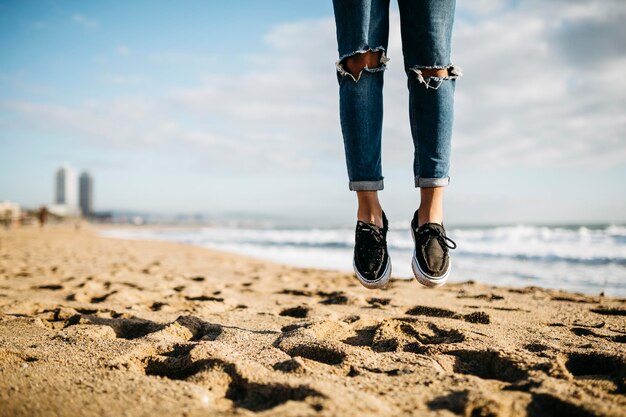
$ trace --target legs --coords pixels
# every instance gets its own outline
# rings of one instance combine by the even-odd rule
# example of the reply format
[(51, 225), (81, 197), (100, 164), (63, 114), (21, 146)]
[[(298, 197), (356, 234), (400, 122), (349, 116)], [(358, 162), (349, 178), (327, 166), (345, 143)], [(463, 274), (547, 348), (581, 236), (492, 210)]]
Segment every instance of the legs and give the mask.
[(388, 42), (389, 0), (333, 0), (337, 34), (339, 58), (336, 64), (339, 87), (339, 97), (340, 117), (349, 182), (349, 189), (355, 191), (375, 191), (383, 189), (381, 142), (383, 111), (383, 76), (387, 60), (385, 54)]
[(429, 222), (443, 223), (443, 189), (450, 183), (449, 168), (453, 119), (454, 92), (456, 79), (462, 75), (461, 69), (450, 62), (451, 51), (450, 47), (455, 8), (455, 0), (398, 0), (400, 10), (402, 39), (405, 71), (408, 78), (407, 84), (409, 91), (409, 116), (414, 148), (414, 161), (413, 168), (415, 187), (420, 187), (421, 201), (419, 212), (419, 225)]
[[(340, 61), (338, 65), (345, 67), (344, 73), (338, 72), (340, 91), (340, 116), (349, 181), (349, 189), (355, 191), (371, 191), (383, 189), (382, 160), (381, 152), (382, 140), (383, 100), (383, 77), (384, 63), (379, 60), (383, 57), (384, 51), (370, 51), (349, 56)], [(376, 62), (376, 56), (382, 57)]]
[[(450, 43), (456, 0), (398, 0), (400, 8), (402, 40), (405, 70), (408, 77), (410, 125), (414, 144), (414, 172), (415, 186), (420, 187), (421, 203), (410, 225), (415, 246), (412, 264), (417, 280), (428, 286), (444, 285), (449, 272), (449, 264), (445, 232), (443, 225), (443, 188), (449, 184), (448, 176), (453, 115), (453, 98), (456, 79), (462, 72), (450, 62)], [(360, 282), (368, 288), (376, 288), (386, 284), (391, 272), (391, 262), (387, 253), (386, 237), (388, 224), (378, 198), (378, 191), (383, 189), (381, 146), (383, 111), (383, 75), (387, 58), (389, 0), (333, 0), (337, 33), (339, 59), (336, 64), (340, 103), (340, 119), (349, 180), (349, 189), (357, 192), (358, 206), (355, 240), (354, 267)]]
[(378, 191), (357, 191), (358, 205), (357, 216), (357, 220), (360, 220), (366, 223), (373, 223), (380, 227), (383, 227), (382, 208), (378, 196)]
[(447, 280), (450, 272), (450, 260), (447, 250), (456, 248), (456, 243), (447, 237), (443, 223), (443, 190), (449, 183), (449, 165), (453, 116), (453, 99), (456, 79), (463, 73), (450, 62), (450, 45), (455, 8), (455, 0), (398, 0), (400, 10), (402, 43), (405, 69), (408, 78), (409, 100), (409, 116), (414, 147), (414, 171), (415, 187), (420, 187), (421, 203), (411, 222), (411, 231), (415, 246), (412, 261), (412, 268), (417, 281), (428, 287), (442, 286)]
[(385, 56), (388, 42), (389, 22), (389, 0), (333, 0), (337, 34), (339, 60), (336, 64), (339, 87), (340, 117), (349, 182), (349, 189), (357, 192), (358, 204), (357, 219), (383, 227), (382, 212), (377, 191), (384, 188), (382, 169), (381, 142), (383, 114), (383, 74), (388, 60)]
[[(420, 192), (421, 196), (420, 203), (418, 210), (418, 226), (428, 222), (443, 223), (443, 203), (444, 187), (421, 187)], [(379, 200), (377, 191), (357, 191), (358, 204), (357, 219), (369, 223), (373, 223), (380, 227), (383, 225), (382, 216), (382, 208)]]
[(432, 222), (442, 224), (443, 220), (443, 196), (445, 187), (420, 187), (421, 201), (418, 210), (418, 226), (428, 222)]
[[(382, 213), (382, 208), (379, 201), (377, 190), (371, 191), (357, 191), (358, 204), (357, 219), (368, 223), (372, 223), (381, 227), (383, 226)], [(345, 69), (354, 79), (359, 80), (361, 73), (365, 68), (380, 68), (383, 51), (369, 51), (367, 52), (349, 56), (342, 61)], [(380, 159), (378, 156), (376, 165), (380, 165)], [(359, 184), (352, 183), (352, 186), (358, 186)]]

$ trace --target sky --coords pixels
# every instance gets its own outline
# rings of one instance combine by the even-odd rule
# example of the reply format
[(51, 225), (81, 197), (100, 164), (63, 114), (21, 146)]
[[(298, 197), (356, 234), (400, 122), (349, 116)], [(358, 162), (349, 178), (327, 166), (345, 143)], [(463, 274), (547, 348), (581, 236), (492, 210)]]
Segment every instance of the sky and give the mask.
[[(338, 112), (338, 88), (334, 63), (338, 57), (332, 1), (254, 1), (6, 1), (0, 0), (0, 198), (31, 207), (53, 202), (53, 172), (64, 163), (93, 174), (96, 210), (126, 209), (162, 213), (235, 213), (351, 225), (356, 217), (356, 194), (349, 190)], [(456, 85), (450, 183), (445, 192), (444, 221), (448, 224), (626, 222), (626, 25), (626, 3), (620, 0), (589, 1), (577, 0), (475, 0), (457, 3), (451, 60), (464, 70)], [(412, 169), (413, 145), (409, 129), (406, 75), (403, 70), (397, 4), (391, 1), (390, 36), (384, 95), (383, 168), (386, 188), (379, 193), (381, 202), (390, 220), (409, 220), (419, 203), (419, 189), (414, 187)]]

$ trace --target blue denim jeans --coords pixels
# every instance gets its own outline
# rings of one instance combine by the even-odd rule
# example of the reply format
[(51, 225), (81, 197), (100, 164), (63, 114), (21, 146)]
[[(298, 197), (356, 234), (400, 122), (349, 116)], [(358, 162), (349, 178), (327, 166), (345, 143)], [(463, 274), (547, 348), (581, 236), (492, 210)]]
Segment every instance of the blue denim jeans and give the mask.
[[(462, 75), (462, 69), (451, 62), (451, 39), (455, 9), (455, 0), (397, 0), (399, 5), (404, 69), (408, 79), (409, 101), (409, 118), (414, 148), (413, 170), (415, 187), (430, 187), (447, 186), (450, 181), (449, 172), (453, 118), (453, 103), (456, 79)], [(389, 31), (389, 0), (333, 0), (338, 45), (339, 59), (336, 63), (336, 70), (339, 87), (340, 117), (349, 181), (349, 189), (355, 191), (380, 190), (384, 188), (382, 169), (381, 147), (383, 119), (383, 75), (389, 60), (387, 54)], [(344, 69), (343, 62), (345, 58), (369, 51), (381, 51), (380, 65), (372, 68), (366, 67), (355, 77)], [(421, 69), (447, 69), (448, 75), (442, 77), (423, 75)]]

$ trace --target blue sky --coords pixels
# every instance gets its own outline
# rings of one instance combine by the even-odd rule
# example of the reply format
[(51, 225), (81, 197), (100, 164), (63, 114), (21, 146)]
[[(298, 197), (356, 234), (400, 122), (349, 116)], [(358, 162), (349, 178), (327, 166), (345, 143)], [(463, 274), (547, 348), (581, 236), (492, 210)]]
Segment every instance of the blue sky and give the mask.
[[(355, 194), (349, 191), (338, 118), (334, 61), (337, 55), (331, 1), (186, 1), (182, 2), (130, 1), (0, 1), (0, 197), (32, 207), (52, 200), (52, 174), (65, 161), (78, 170), (88, 169), (95, 179), (97, 209), (130, 209), (163, 212), (250, 213), (351, 224), (356, 212)], [(626, 221), (626, 90), (626, 51), (623, 24), (626, 8), (621, 2), (477, 0), (458, 4), (453, 43), (453, 60), (465, 70), (457, 82), (451, 184), (446, 193), (446, 219), (447, 223)], [(397, 9), (392, 2), (389, 66), (385, 76), (385, 118), (383, 156), (385, 187), (380, 198), (391, 220), (408, 220), (419, 201), (418, 192), (412, 185), (412, 144), (408, 128), (406, 78), (402, 68)]]

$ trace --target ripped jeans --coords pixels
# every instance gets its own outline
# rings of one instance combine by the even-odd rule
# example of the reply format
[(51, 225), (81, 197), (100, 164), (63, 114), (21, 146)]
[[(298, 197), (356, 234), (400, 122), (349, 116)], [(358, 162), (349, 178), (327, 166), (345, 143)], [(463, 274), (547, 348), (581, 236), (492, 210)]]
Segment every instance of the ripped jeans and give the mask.
[[(453, 119), (453, 103), (456, 79), (462, 75), (461, 68), (451, 63), (451, 39), (455, 9), (455, 0), (398, 0), (400, 15), (402, 46), (405, 72), (408, 78), (409, 102), (409, 118), (414, 148), (413, 170), (415, 187), (436, 187), (449, 185), (450, 180), (449, 173)], [(381, 154), (383, 115), (383, 74), (386, 68), (389, 31), (389, 0), (333, 0), (336, 25), (339, 57), (336, 67), (339, 86), (340, 118), (350, 190), (357, 191), (380, 190), (384, 189)], [(381, 51), (379, 66), (369, 68), (365, 65), (356, 78), (344, 68), (344, 58), (368, 51)], [(447, 76), (423, 76), (421, 69), (447, 69)]]

